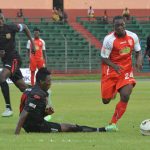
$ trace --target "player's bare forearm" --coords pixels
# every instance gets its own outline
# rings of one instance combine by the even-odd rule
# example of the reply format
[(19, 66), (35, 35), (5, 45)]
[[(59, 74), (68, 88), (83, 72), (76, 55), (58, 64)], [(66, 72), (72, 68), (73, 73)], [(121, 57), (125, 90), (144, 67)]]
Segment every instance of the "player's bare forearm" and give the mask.
[(47, 61), (46, 50), (43, 50), (43, 54), (45, 62), (45, 65), (47, 65)]
[(111, 67), (119, 74), (120, 74), (120, 70), (124, 69), (122, 67), (117, 65), (110, 61), (110, 59), (106, 58), (102, 58), (102, 61), (106, 64)]
[(17, 126), (15, 130), (15, 134), (17, 135), (20, 134), (20, 131), (22, 127), (24, 122), (25, 122), (27, 115), (28, 117), (28, 112), (24, 110), (23, 110), (20, 115), (19, 122), (18, 120)]
[(32, 38), (31, 33), (27, 26), (28, 25), (23, 24), (24, 31), (26, 35), (30, 41), (32, 45), (32, 51), (35, 52), (35, 45)]
[(143, 52), (139, 51), (135, 53), (136, 63), (136, 67), (137, 71), (141, 71), (142, 69), (142, 61), (143, 63), (142, 53)]

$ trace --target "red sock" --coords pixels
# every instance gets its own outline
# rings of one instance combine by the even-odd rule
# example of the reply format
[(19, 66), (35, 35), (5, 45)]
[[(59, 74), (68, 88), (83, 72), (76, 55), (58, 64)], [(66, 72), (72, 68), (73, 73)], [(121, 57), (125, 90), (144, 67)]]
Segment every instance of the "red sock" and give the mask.
[(116, 106), (114, 114), (112, 118), (111, 123), (115, 123), (116, 124), (119, 119), (120, 119), (126, 110), (127, 105), (128, 103), (127, 102), (119, 101), (117, 105)]
[(34, 84), (34, 80), (35, 72), (31, 71), (31, 83), (32, 87)]

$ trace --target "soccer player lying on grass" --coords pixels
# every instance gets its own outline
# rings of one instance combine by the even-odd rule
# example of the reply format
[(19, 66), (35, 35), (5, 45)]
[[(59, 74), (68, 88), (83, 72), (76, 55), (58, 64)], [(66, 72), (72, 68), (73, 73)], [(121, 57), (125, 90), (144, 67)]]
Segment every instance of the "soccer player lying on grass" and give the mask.
[(44, 120), (45, 115), (51, 114), (55, 112), (53, 110), (51, 107), (47, 108), (46, 109), (47, 101), (47, 97), (48, 95), (47, 90), (50, 88), (51, 84), (51, 73), (46, 68), (43, 68), (39, 69), (36, 75), (36, 84), (30, 89), (26, 90), (22, 96), (21, 100), (20, 111), (20, 116), (15, 132), (15, 134), (19, 134), (22, 127), (23, 127), (26, 132), (41, 132), (45, 133), (54, 132), (106, 132), (105, 127), (100, 128), (96, 128), (92, 127), (84, 126), (69, 124), (62, 124), (51, 122)]

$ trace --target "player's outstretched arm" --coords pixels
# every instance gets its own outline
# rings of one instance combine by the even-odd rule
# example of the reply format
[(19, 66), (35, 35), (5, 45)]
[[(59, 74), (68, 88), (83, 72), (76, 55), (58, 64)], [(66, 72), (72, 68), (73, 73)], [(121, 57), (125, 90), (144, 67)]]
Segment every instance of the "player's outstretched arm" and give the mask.
[(26, 118), (27, 117), (29, 113), (27, 111), (23, 110), (20, 115), (20, 117), (16, 127), (15, 132), (16, 135), (20, 134), (20, 131), (22, 127), (24, 122), (25, 122)]
[(35, 45), (32, 38), (31, 33), (27, 26), (28, 25), (22, 24), (23, 26), (23, 30), (30, 41), (32, 45), (32, 51), (34, 54), (35, 50)]

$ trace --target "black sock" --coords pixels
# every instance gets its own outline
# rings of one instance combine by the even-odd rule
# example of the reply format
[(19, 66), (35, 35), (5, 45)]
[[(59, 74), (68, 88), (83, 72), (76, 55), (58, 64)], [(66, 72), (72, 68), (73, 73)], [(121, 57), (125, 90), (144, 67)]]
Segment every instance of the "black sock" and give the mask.
[(11, 110), (10, 98), (9, 87), (7, 82), (6, 81), (2, 83), (1, 83), (0, 87), (1, 85), (1, 90), (4, 98), (5, 100), (6, 108), (10, 108)]
[(99, 128), (92, 127), (86, 126), (82, 126), (76, 125), (76, 132), (106, 132), (105, 127)]

